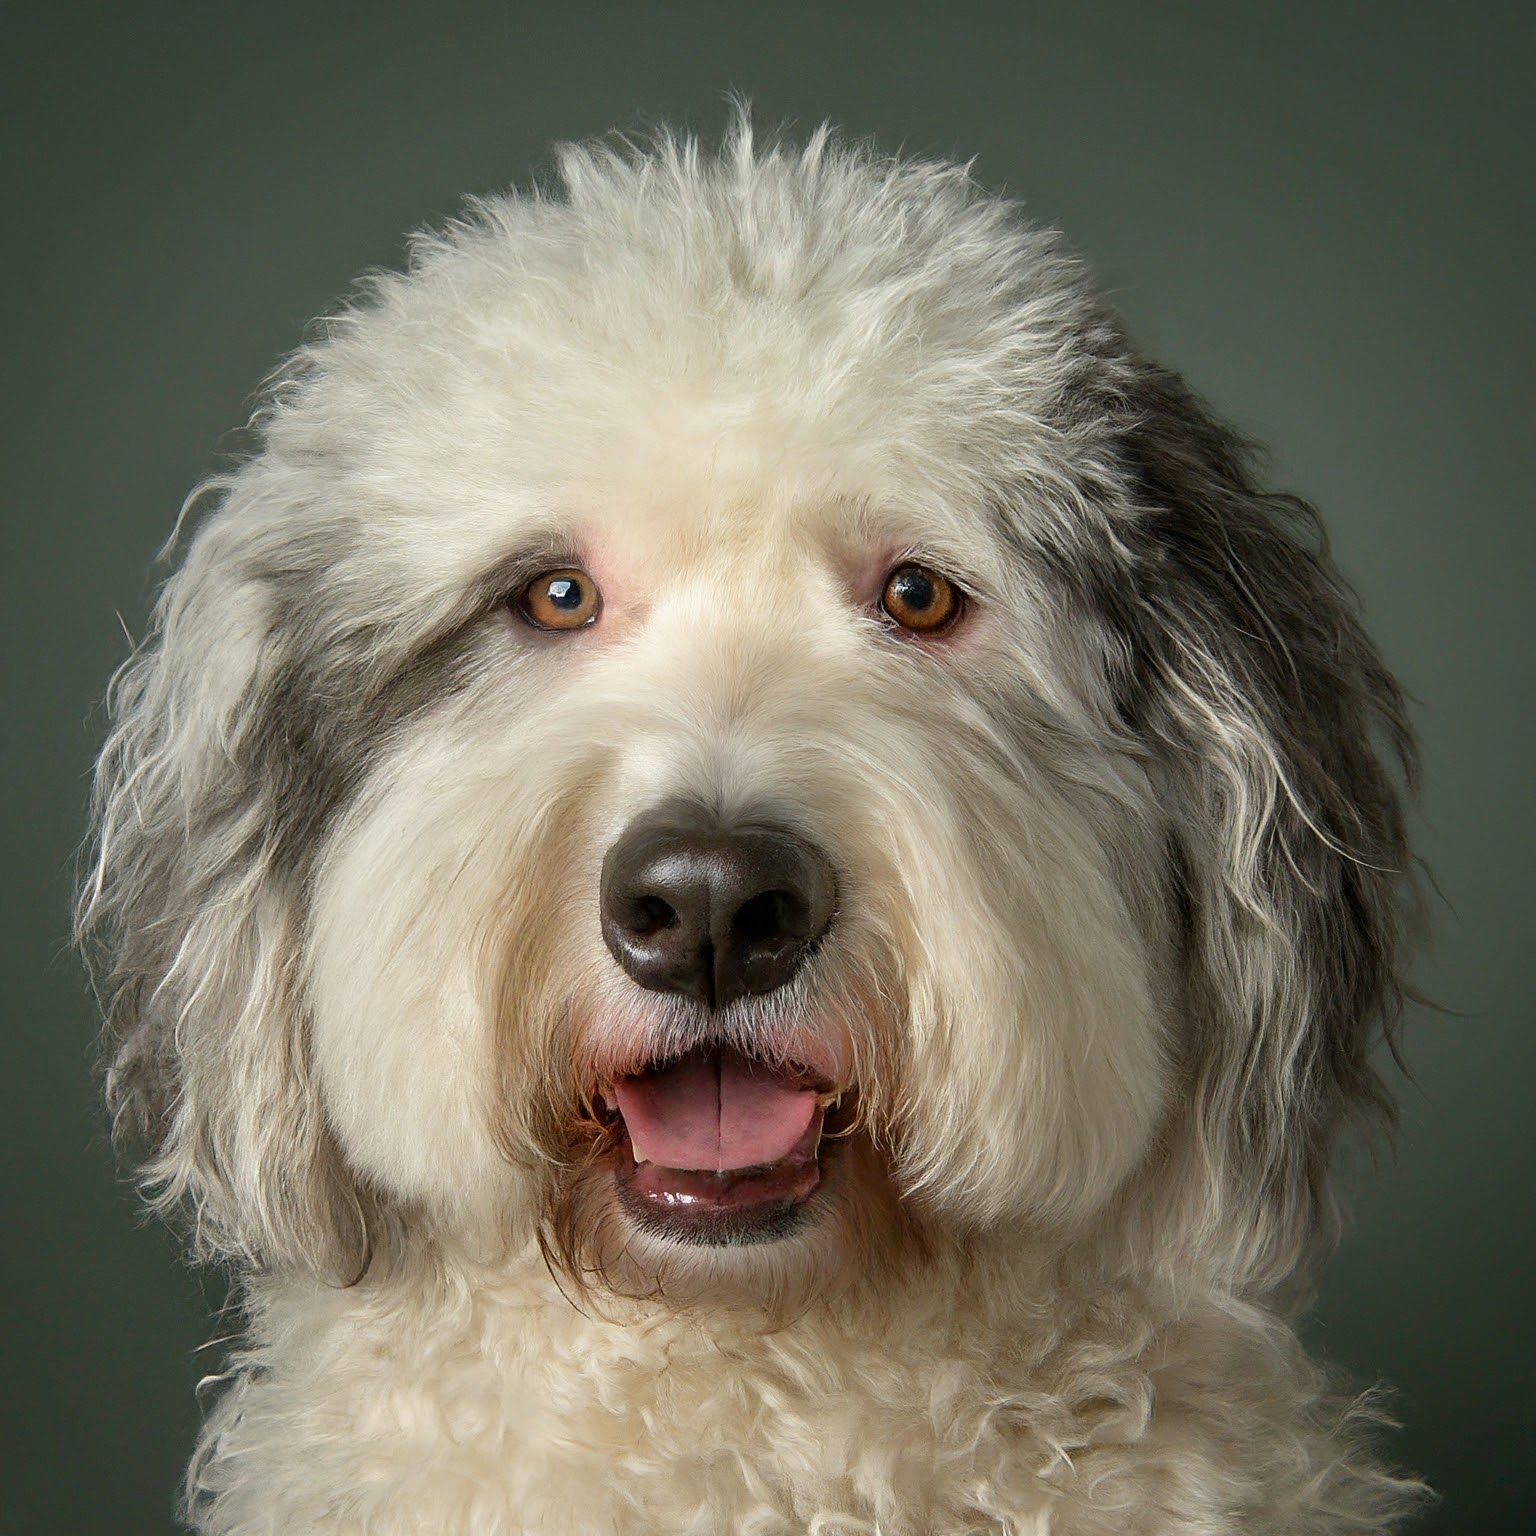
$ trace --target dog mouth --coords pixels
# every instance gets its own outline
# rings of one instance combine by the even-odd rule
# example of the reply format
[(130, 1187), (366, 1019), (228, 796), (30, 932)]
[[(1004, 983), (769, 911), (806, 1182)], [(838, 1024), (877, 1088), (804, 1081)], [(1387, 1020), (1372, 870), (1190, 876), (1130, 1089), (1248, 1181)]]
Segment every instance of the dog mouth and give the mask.
[(825, 1081), (797, 1064), (774, 1065), (718, 1043), (652, 1063), (641, 1072), (616, 1078), (602, 1095), (617, 1140), (615, 1178), (620, 1203), (637, 1225), (657, 1235), (698, 1244), (726, 1245), (768, 1242), (789, 1236), (805, 1222), (824, 1177), (823, 1163), (842, 1103)]

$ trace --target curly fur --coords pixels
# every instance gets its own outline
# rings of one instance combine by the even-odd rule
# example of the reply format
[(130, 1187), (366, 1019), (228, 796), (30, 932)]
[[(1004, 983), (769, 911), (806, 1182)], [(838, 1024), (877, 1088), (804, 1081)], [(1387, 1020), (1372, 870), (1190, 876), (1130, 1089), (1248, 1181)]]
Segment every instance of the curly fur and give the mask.
[[(1335, 1394), (1290, 1331), (1287, 1311), (1326, 1222), (1330, 1152), (1348, 1120), (1390, 1115), (1371, 1049), (1399, 1007), (1399, 946), (1411, 895), (1399, 786), (1413, 759), (1401, 701), (1299, 501), (1260, 489), (1247, 447), (1174, 377), (1139, 355), (1072, 255), (954, 167), (887, 160), (817, 134), (803, 150), (759, 145), (742, 123), (716, 155), (683, 140), (564, 151), (560, 194), (489, 198), (365, 290), (272, 384), (249, 461), (212, 485), (147, 639), (116, 679), (97, 782), (98, 838), (79, 913), (108, 1018), (108, 1100), (155, 1209), (187, 1218), (198, 1257), (234, 1267), (249, 1317), (188, 1478), (188, 1518), (203, 1533), (1040, 1533), (1384, 1531), (1416, 1496), (1368, 1448), (1376, 1411)], [(698, 1039), (699, 1015), (630, 984), (605, 952), (594, 913), (601, 855), (635, 813), (681, 793), (733, 814), (764, 806), (830, 852), (843, 893), (836, 928), (792, 984), (714, 1022), (762, 1054), (823, 1059), (858, 1104), (821, 1218), (783, 1242), (715, 1251), (633, 1231), (608, 1194), (591, 1085)], [(920, 556), (971, 595), (966, 624), (933, 642), (892, 633), (872, 601), (886, 570)], [(593, 572), (607, 605), (590, 633), (545, 636), (520, 628), (506, 600), (539, 571), (573, 561)]]

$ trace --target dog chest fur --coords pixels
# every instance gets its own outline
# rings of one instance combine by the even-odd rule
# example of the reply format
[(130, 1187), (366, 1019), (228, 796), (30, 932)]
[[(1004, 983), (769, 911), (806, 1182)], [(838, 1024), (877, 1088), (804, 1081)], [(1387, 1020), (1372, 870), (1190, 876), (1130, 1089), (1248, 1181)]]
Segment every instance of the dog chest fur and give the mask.
[(191, 1480), (210, 1532), (233, 1535), (461, 1531), (479, 1536), (819, 1531), (913, 1536), (971, 1536), (1007, 1530), (1067, 1536), (1236, 1530), (1263, 1536), (1316, 1528), (1319, 1505), (1340, 1529), (1368, 1529), (1396, 1508), (1408, 1488), (1382, 1473), (1361, 1444), (1375, 1425), (1370, 1407), (1333, 1396), (1284, 1323), (1262, 1310), (1209, 1300), (1182, 1305), (1120, 1287), (1073, 1297), (1058, 1290), (1040, 1257), (1020, 1255), (1005, 1273), (947, 1264), (943, 1281), (844, 1298), (774, 1330), (747, 1316), (733, 1325), (642, 1308), (603, 1318), (581, 1314), (535, 1268), (453, 1268), (345, 1291), (311, 1284), (268, 1289), (254, 1298), (253, 1348), (209, 1425)]

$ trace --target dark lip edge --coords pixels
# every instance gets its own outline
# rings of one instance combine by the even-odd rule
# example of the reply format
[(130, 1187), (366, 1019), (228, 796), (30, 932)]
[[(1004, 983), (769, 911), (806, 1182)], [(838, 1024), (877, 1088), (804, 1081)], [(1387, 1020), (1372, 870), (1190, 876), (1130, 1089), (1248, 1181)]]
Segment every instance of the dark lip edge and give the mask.
[(823, 1187), (821, 1178), (806, 1195), (796, 1200), (765, 1201), (760, 1207), (727, 1207), (688, 1217), (665, 1214), (636, 1195), (626, 1184), (615, 1177), (616, 1200), (630, 1222), (643, 1234), (689, 1247), (716, 1249), (760, 1245), (780, 1241), (803, 1229), (811, 1219)]
[[(791, 1198), (771, 1197), (751, 1205), (713, 1206), (684, 1214), (653, 1203), (635, 1190), (633, 1180), (636, 1169), (626, 1131), (614, 1152), (612, 1178), (618, 1204), (635, 1226), (650, 1235), (696, 1247), (732, 1247), (774, 1242), (791, 1235), (805, 1224), (827, 1181), (820, 1138), (816, 1154), (804, 1161), (815, 1167), (815, 1181), (803, 1195)], [(770, 1169), (784, 1165), (771, 1164), (760, 1166)]]

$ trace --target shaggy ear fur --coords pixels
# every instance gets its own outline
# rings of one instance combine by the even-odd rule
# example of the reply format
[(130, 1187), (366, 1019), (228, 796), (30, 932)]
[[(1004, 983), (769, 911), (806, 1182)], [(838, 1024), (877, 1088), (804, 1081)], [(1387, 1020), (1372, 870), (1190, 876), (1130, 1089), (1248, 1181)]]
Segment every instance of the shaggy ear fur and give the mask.
[(1398, 783), (1415, 779), (1415, 757), (1400, 692), (1357, 620), (1353, 597), (1329, 564), (1314, 510), (1292, 496), (1264, 494), (1254, 482), (1248, 448), (1169, 372), (1139, 362), (1121, 401), (1124, 450), (1136, 502), (1125, 537), (1135, 573), (1132, 597), (1112, 601), (1125, 647), (1119, 692), (1137, 734), (1154, 742), (1168, 804), (1183, 811), (1171, 833), (1177, 895), (1183, 909), (1194, 1116), (1190, 1146), (1206, 1224), (1224, 1233), (1240, 1272), (1277, 1277), (1291, 1269), (1323, 1206), (1334, 1134), (1351, 1112), (1390, 1122), (1391, 1107), (1370, 1056), (1385, 1024), (1389, 1037), (1402, 1001), (1398, 949), (1414, 892)]
[(96, 770), (94, 858), (80, 900), (78, 923), (106, 1018), (109, 1100), (118, 1137), (144, 1156), (140, 1180), (160, 1212), (190, 1211), (195, 1244), (203, 1257), (236, 1257), (257, 1265), (285, 1261), (354, 1275), (365, 1261), (367, 1222), (359, 1195), (345, 1175), (308, 1076), (299, 974), (301, 869), (283, 855), (296, 818), (284, 785), (310, 764), (280, 706), (284, 690), (271, 577), (275, 547), (265, 550), (258, 465), (215, 487), (227, 501), (201, 529), (157, 604), (151, 636), (118, 673), (108, 697), (112, 729)]

